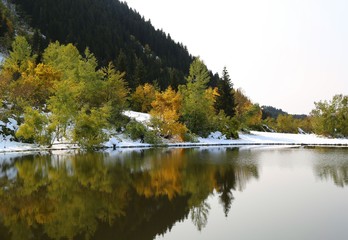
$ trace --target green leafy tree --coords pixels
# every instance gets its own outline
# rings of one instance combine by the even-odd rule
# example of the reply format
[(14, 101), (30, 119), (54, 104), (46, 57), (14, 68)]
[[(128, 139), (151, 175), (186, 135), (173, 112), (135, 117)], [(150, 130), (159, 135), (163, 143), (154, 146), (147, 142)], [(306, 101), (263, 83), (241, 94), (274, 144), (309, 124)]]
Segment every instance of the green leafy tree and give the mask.
[(76, 80), (81, 83), (82, 87), (79, 99), (82, 105), (86, 105), (87, 104), (91, 107), (99, 107), (103, 104), (103, 100), (100, 96), (103, 90), (103, 82), (101, 81), (103, 77), (103, 71), (97, 71), (97, 65), (98, 67), (97, 61), (94, 55), (90, 52), (88, 48), (84, 51), (84, 57), (80, 58), (78, 62), (78, 75)]
[(42, 113), (41, 113), (37, 110), (30, 107), (25, 108), (24, 119), (24, 123), (20, 125), (19, 129), (16, 133), (16, 137), (21, 138), (23, 138), (27, 140), (32, 140), (37, 143), (44, 145), (50, 145), (51, 143), (51, 134), (52, 133), (47, 130), (48, 119), (46, 115)]
[(32, 56), (32, 50), (30, 45), (24, 36), (17, 36), (12, 44), (12, 49), (9, 54), (9, 56), (5, 61), (3, 66), (3, 70), (11, 72), (13, 76), (13, 79), (16, 80), (20, 78), (22, 73), (28, 68), (29, 61), (30, 62), (35, 62), (35, 56)]
[(243, 93), (241, 89), (237, 89), (234, 94), (235, 98), (236, 106), (236, 116), (241, 125), (242, 128), (256, 128), (260, 125), (262, 117), (262, 112), (261, 107), (257, 104), (253, 104), (249, 98)]
[(215, 117), (214, 115), (213, 121), (215, 130), (219, 131), (226, 136), (226, 138), (230, 139), (231, 138), (237, 139), (238, 137), (238, 132), (240, 124), (238, 120), (235, 117), (231, 118), (232, 117), (226, 115), (222, 109)]
[(298, 131), (298, 127), (297, 120), (296, 122), (292, 115), (285, 115), (281, 114), (277, 117), (276, 122), (277, 120), (276, 128), (278, 132), (289, 133), (297, 133)]
[(124, 78), (126, 73), (122, 73), (116, 70), (112, 63), (109, 63), (108, 67), (102, 68), (103, 78), (104, 80), (103, 85), (103, 89), (101, 93), (102, 97), (103, 97), (104, 101), (109, 103), (111, 107), (111, 112), (110, 119), (111, 123), (115, 123), (119, 121), (120, 118), (122, 118), (122, 111), (126, 108), (127, 104), (127, 99), (129, 92), (126, 82)]
[(63, 80), (68, 79), (72, 80), (77, 81), (79, 74), (79, 67), (80, 61), (82, 57), (76, 47), (72, 44), (62, 45), (57, 41), (50, 44), (45, 50), (43, 54), (43, 63), (49, 65), (58, 71), (63, 75), (61, 76)]
[(334, 96), (331, 101), (323, 101), (315, 102), (315, 109), (311, 111), (311, 115), (314, 131), (318, 134), (329, 136), (336, 137), (348, 136), (348, 96), (340, 94)]
[(91, 108), (93, 109), (83, 107), (79, 112), (76, 118), (75, 126), (73, 132), (73, 140), (79, 143), (83, 147), (90, 150), (94, 148), (99, 146), (102, 142), (106, 140), (106, 136), (102, 129), (108, 128), (108, 123), (107, 119), (109, 118), (110, 110), (110, 105), (106, 105), (101, 108)]
[(81, 91), (80, 92), (81, 86), (79, 84), (70, 79), (63, 81), (57, 82), (55, 86), (55, 93), (48, 101), (48, 109), (51, 113), (50, 120), (50, 128), (56, 132), (56, 137), (58, 140), (64, 137), (69, 137), (67, 131), (69, 126), (73, 124), (75, 118), (79, 110), (79, 102), (77, 101)]
[(74, 140), (84, 147), (90, 149), (94, 146), (98, 146), (104, 139), (103, 129), (112, 115), (113, 121), (123, 108), (126, 100), (127, 91), (121, 74), (116, 72), (111, 64), (108, 68), (99, 70), (96, 58), (87, 48), (82, 57), (75, 46), (70, 44), (66, 45), (61, 45), (57, 42), (50, 44), (43, 55), (44, 62), (48, 65), (58, 70), (61, 76), (60, 80), (55, 82), (54, 89), (54, 93), (48, 101), (48, 108), (51, 112), (49, 127), (57, 133), (57, 138), (66, 137), (70, 137), (69, 132)]
[(33, 84), (29, 84), (30, 86), (26, 87), (27, 83), (35, 83), (32, 81), (25, 81), (29, 79), (25, 78), (23, 81), (23, 75), (28, 75), (29, 70), (35, 68), (35, 56), (32, 56), (31, 52), (31, 48), (28, 42), (25, 38), (21, 36), (17, 36), (12, 44), (12, 49), (10, 52), (9, 56), (5, 61), (2, 68), (0, 78), (0, 90), (1, 98), (10, 102), (15, 105), (10, 110), (18, 114), (22, 112), (25, 107), (29, 105), (26, 101), (28, 101), (30, 97), (34, 90), (31, 86)]
[(203, 62), (198, 58), (196, 58), (191, 65), (189, 75), (187, 78), (187, 84), (179, 86), (179, 93), (183, 96), (182, 111), (182, 117), (183, 121), (188, 128), (190, 130), (194, 133), (205, 136), (208, 134), (212, 127), (211, 120), (215, 113), (214, 105), (215, 101), (215, 97), (216, 91), (215, 92), (211, 89), (206, 91), (208, 82), (210, 81), (210, 76), (207, 68)]

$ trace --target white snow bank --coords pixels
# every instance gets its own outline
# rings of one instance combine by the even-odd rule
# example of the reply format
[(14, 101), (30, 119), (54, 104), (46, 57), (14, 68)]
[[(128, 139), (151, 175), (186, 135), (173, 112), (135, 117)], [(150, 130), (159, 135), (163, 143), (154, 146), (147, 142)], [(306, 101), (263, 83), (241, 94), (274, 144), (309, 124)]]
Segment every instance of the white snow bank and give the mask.
[(125, 111), (122, 113), (130, 118), (142, 123), (146, 124), (150, 123), (150, 114), (138, 112), (132, 111)]

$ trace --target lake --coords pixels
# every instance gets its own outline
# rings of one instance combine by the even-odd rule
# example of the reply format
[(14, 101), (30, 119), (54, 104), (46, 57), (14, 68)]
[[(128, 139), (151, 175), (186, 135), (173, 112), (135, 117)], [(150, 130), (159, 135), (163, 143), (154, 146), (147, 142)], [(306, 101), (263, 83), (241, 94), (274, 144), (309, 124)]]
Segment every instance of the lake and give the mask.
[(130, 149), (93, 153), (64, 152), (20, 154), (0, 154), (0, 239), (24, 240), (29, 239), (41, 240), (52, 239), (96, 239), (100, 240), (131, 239), (147, 240), (188, 239), (268, 239), (327, 239), (344, 240), (348, 239), (348, 148), (281, 148), (247, 147), (234, 148), (224, 147), (206, 148)]

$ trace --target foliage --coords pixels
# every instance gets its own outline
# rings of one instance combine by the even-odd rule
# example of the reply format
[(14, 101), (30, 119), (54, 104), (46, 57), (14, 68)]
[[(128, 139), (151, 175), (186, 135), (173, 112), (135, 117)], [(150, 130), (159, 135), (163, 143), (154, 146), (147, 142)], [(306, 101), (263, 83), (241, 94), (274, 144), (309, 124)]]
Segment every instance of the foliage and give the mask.
[(39, 143), (47, 142), (39, 133), (44, 132), (55, 133), (54, 138), (59, 140), (63, 137), (71, 137), (83, 147), (90, 148), (97, 146), (104, 140), (103, 129), (110, 123), (116, 123), (121, 119), (121, 114), (126, 106), (128, 91), (124, 78), (124, 74), (117, 71), (111, 63), (105, 68), (98, 69), (97, 60), (87, 48), (82, 56), (73, 44), (62, 45), (57, 42), (50, 44), (45, 50), (42, 57), (42, 62), (36, 63), (31, 53), (30, 44), (22, 37), (17, 37), (9, 57), (5, 62), (4, 68), (1, 72), (0, 88), (3, 99), (14, 104), (20, 114), (22, 109), (29, 109), (34, 107), (50, 113), (44, 123), (40, 121), (39, 115), (32, 111), (26, 110), (26, 119), (18, 136), (30, 138)]
[(112, 63), (109, 63), (108, 67), (102, 69), (103, 77), (104, 81), (103, 88), (101, 95), (105, 102), (107, 102), (111, 105), (111, 109), (110, 122), (115, 124), (122, 116), (122, 111), (126, 108), (127, 104), (127, 99), (129, 92), (127, 85), (124, 78), (126, 73), (122, 73), (116, 70)]
[(1, 51), (5, 50), (1, 48), (6, 48), (10, 46), (13, 38), (15, 34), (15, 30), (14, 21), (12, 16), (9, 10), (7, 9), (2, 1), (0, 1), (0, 51)]
[(158, 136), (158, 132), (154, 130), (147, 130), (145, 133), (144, 138), (144, 142), (151, 144), (157, 145), (162, 143), (162, 141), (160, 137)]
[(152, 107), (151, 106), (152, 101), (154, 101), (156, 97), (156, 88), (151, 84), (147, 83), (143, 85), (139, 85), (136, 89), (135, 92), (131, 94), (132, 109), (136, 111), (144, 112), (146, 113), (150, 111)]
[(128, 135), (129, 133), (129, 135), (132, 140), (136, 140), (140, 139), (143, 140), (146, 132), (146, 127), (142, 124), (136, 121), (132, 120), (126, 125), (126, 126), (125, 130)]
[(212, 90), (211, 88), (207, 89), (207, 84), (210, 80), (210, 76), (206, 66), (200, 58), (196, 58), (190, 67), (190, 72), (187, 78), (187, 84), (179, 86), (179, 92), (183, 97), (182, 110), (182, 118), (185, 125), (187, 126), (189, 130), (196, 134), (203, 136), (207, 136), (212, 128), (211, 120), (215, 113), (214, 105), (215, 101), (215, 97), (217, 93), (216, 90)]
[(278, 132), (289, 133), (297, 133), (298, 131), (298, 127), (296, 123), (295, 124), (295, 119), (291, 116), (293, 115), (284, 115), (280, 114), (279, 116), (278, 114), (277, 121), (276, 119), (277, 123), (276, 128)]
[(257, 104), (253, 104), (249, 98), (245, 96), (241, 89), (237, 89), (234, 94), (235, 98), (236, 106), (236, 116), (241, 125), (242, 128), (254, 128), (260, 125), (261, 121), (262, 113), (260, 106)]
[(186, 132), (184, 135), (183, 141), (184, 140), (186, 142), (196, 143), (200, 142), (198, 140), (198, 136), (195, 134), (191, 132)]
[(221, 133), (225, 135), (227, 139), (234, 138), (232, 139), (236, 139), (239, 137), (238, 132), (240, 123), (238, 121), (235, 117), (231, 118), (231, 117), (226, 115), (222, 109), (215, 117), (214, 115), (214, 120), (213, 120), (215, 128), (214, 130), (220, 131)]
[(304, 132), (308, 133), (312, 133), (314, 131), (312, 123), (312, 118), (309, 116), (306, 117), (301, 119), (296, 119), (297, 125), (298, 123), (298, 128), (302, 129)]
[(333, 97), (331, 101), (323, 101), (315, 102), (315, 109), (312, 110), (311, 115), (314, 131), (318, 134), (322, 134), (327, 136), (338, 137), (348, 137), (348, 96), (346, 95), (338, 94)]
[(29, 65), (25, 72), (23, 72), (21, 78), (17, 80), (12, 82), (9, 87), (11, 88), (10, 92), (10, 100), (16, 104), (25, 103), (25, 105), (37, 107), (43, 107), (46, 103), (47, 99), (53, 94), (53, 88), (54, 82), (60, 78), (59, 73), (49, 66), (45, 65), (41, 63), (36, 66), (34, 62), (29, 62)]
[(12, 44), (12, 49), (9, 54), (8, 58), (6, 58), (1, 71), (0, 80), (0, 92), (2, 100), (8, 101), (14, 104), (13, 108), (19, 112), (22, 112), (26, 105), (25, 98), (26, 92), (30, 92), (30, 89), (26, 90), (22, 80), (22, 74), (28, 70), (29, 65), (35, 60), (31, 53), (31, 48), (29, 44), (25, 38), (21, 36), (17, 36)]
[[(188, 52), (186, 47), (179, 43), (177, 43), (167, 34), (160, 30), (156, 30), (152, 25), (150, 21), (146, 21), (140, 14), (133, 10), (124, 2), (116, 0), (76, 0), (72, 1), (68, 0), (37, 0), (33, 1), (21, 0), (13, 0), (23, 11), (23, 15), (28, 15), (34, 28), (38, 29), (40, 33), (46, 37), (48, 42), (58, 41), (64, 44), (71, 43), (77, 47), (80, 53), (83, 53), (88, 46), (95, 55), (100, 66), (107, 66), (108, 62), (113, 62), (118, 70), (122, 72), (127, 72), (127, 80), (130, 87), (134, 91), (138, 84), (153, 83), (157, 80), (160, 84), (161, 89), (166, 89), (171, 83), (175, 87), (182, 83), (192, 61), (192, 57)], [(174, 77), (170, 76), (174, 73)]]
[(180, 115), (180, 111), (182, 99), (180, 93), (176, 92), (170, 87), (167, 90), (161, 93), (157, 92), (156, 94), (156, 98), (151, 104), (153, 108), (150, 113), (152, 118), (151, 121), (156, 129), (157, 127), (163, 136), (170, 138), (175, 137), (180, 141), (183, 141), (184, 135), (187, 131), (187, 129), (185, 125), (179, 122)]
[(312, 122), (310, 117), (301, 118), (297, 118), (297, 119), (291, 115), (284, 115), (280, 114), (276, 119), (268, 117), (264, 120), (262, 120), (263, 128), (262, 130), (266, 131), (270, 131), (272, 130), (277, 132), (292, 133), (309, 133), (313, 132)]
[(224, 111), (227, 116), (232, 117), (235, 115), (235, 105), (234, 92), (233, 85), (227, 70), (226, 67), (224, 67), (222, 75), (217, 84), (218, 91), (218, 95), (216, 99), (215, 107), (218, 112), (222, 110)]
[(29, 141), (33, 140), (38, 143), (44, 145), (50, 145), (51, 143), (51, 134), (52, 133), (47, 130), (46, 125), (48, 124), (48, 120), (47, 116), (41, 113), (37, 110), (30, 107), (25, 108), (24, 119), (24, 123), (20, 125), (19, 129), (16, 133), (16, 137), (21, 138), (23, 138)]
[(132, 120), (126, 125), (126, 133), (129, 134), (130, 138), (133, 140), (139, 140), (139, 138), (141, 142), (145, 142), (151, 144), (160, 144), (161, 142), (160, 138), (157, 136), (157, 132), (153, 130), (148, 130), (146, 126), (145, 127), (142, 123)]
[(31, 62), (35, 62), (35, 56), (32, 56), (32, 52), (30, 44), (28, 42), (25, 37), (21, 36), (17, 36), (12, 44), (12, 49), (9, 54), (9, 56), (5, 61), (3, 65), (3, 69), (11, 73), (14, 80), (16, 80), (20, 78), (22, 73), (27, 69), (28, 69), (28, 64)]
[(102, 130), (108, 127), (108, 123), (107, 119), (109, 118), (110, 111), (110, 107), (111, 106), (107, 105), (99, 109), (93, 108), (91, 109), (87, 107), (83, 107), (79, 113), (76, 119), (75, 126), (73, 132), (73, 140), (79, 143), (79, 145), (89, 150), (90, 150), (98, 146), (102, 142), (107, 140), (106, 135)]
[(62, 137), (67, 137), (67, 132), (68, 126), (72, 125), (75, 118), (79, 110), (79, 102), (77, 101), (80, 91), (80, 85), (69, 79), (68, 80), (57, 82), (55, 86), (56, 91), (54, 95), (48, 100), (48, 109), (52, 113), (50, 117), (50, 123), (51, 121), (50, 127), (54, 129), (57, 135), (58, 139)]

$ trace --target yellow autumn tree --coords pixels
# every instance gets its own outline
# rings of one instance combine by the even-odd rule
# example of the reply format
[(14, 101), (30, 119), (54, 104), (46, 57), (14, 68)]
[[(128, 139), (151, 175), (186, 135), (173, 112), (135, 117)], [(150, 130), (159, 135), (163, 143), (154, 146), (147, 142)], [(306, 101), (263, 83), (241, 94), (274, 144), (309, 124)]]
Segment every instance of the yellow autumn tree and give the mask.
[(176, 140), (182, 141), (187, 130), (186, 126), (179, 122), (180, 115), (180, 111), (182, 100), (182, 96), (177, 92), (170, 87), (163, 92), (157, 92), (155, 96), (155, 100), (150, 104), (153, 108), (150, 113), (152, 117), (152, 122), (156, 128), (158, 128), (162, 135), (169, 138), (176, 138)]
[(241, 127), (253, 128), (261, 123), (262, 115), (262, 111), (259, 105), (257, 104), (253, 104), (249, 98), (243, 93), (241, 89), (237, 89), (235, 92), (236, 114), (237, 119), (238, 119), (241, 124)]
[(54, 83), (60, 79), (60, 74), (50, 66), (40, 63), (36, 65), (35, 63), (29, 61), (28, 68), (24, 73), (23, 71), (21, 78), (16, 81), (12, 81), (11, 86), (11, 100), (16, 103), (24, 102), (26, 105), (38, 107), (43, 106), (49, 98), (53, 93), (53, 89)]
[(141, 85), (136, 88), (135, 92), (131, 95), (132, 107), (133, 110), (143, 112), (149, 112), (151, 109), (151, 105), (152, 101), (154, 101), (156, 97), (156, 91), (155, 87), (152, 84), (146, 83), (143, 85)]

